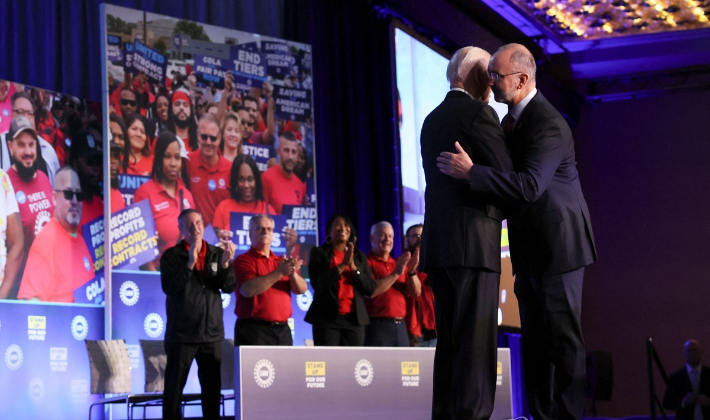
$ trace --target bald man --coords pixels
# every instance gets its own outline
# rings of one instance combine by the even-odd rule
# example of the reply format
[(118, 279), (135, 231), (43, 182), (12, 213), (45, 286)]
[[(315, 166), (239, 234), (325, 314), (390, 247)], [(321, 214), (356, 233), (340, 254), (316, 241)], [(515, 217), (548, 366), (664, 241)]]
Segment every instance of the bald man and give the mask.
[(586, 398), (586, 357), (580, 321), (584, 267), (597, 260), (588, 208), (583, 196), (577, 171), (573, 139), (567, 122), (536, 88), (536, 65), (533, 55), (521, 44), (509, 44), (500, 48), (492, 57), (488, 66), (489, 82), (496, 101), (508, 105), (508, 113), (502, 122), (507, 146), (510, 151), (514, 167), (513, 171), (500, 171), (481, 162), (475, 162), (459, 147), (457, 153), (443, 153), (438, 160), (441, 172), (454, 177), (468, 180), (472, 195), (502, 200), (512, 210), (508, 218), (509, 237), (512, 263), (516, 275), (515, 292), (519, 302), (522, 330), (524, 375), (530, 411), (536, 420), (569, 420), (581, 418)]

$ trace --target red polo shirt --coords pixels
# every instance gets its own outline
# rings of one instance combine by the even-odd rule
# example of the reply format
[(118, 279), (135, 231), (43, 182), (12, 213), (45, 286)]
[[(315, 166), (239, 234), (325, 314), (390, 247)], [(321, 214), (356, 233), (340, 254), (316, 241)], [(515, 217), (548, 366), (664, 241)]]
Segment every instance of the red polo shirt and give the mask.
[[(350, 313), (352, 309), (354, 294), (354, 289), (352, 281), (353, 274), (349, 266), (342, 273), (339, 282), (339, 289), (338, 293), (339, 301), (339, 314), (344, 315)], [(339, 251), (333, 248), (334, 256), (329, 264), (331, 269), (343, 262), (345, 251)]]
[(217, 206), (224, 200), (229, 198), (231, 162), (220, 155), (217, 164), (210, 168), (203, 160), (199, 149), (188, 154), (187, 171), (190, 181), (189, 187), (193, 194), (197, 208), (202, 213), (205, 226), (211, 224)]
[(151, 154), (151, 156), (142, 156), (141, 160), (134, 164), (129, 162), (126, 173), (130, 175), (151, 176), (152, 171), (153, 167), (154, 158)]
[(284, 276), (263, 293), (250, 298), (245, 297), (239, 293), (239, 288), (247, 281), (254, 278), (264, 276), (276, 270), (280, 261), (283, 257), (276, 256), (272, 251), (268, 257), (251, 247), (249, 251), (237, 257), (234, 262), (234, 269), (237, 282), (237, 288), (235, 292), (237, 298), (235, 310), (236, 317), (244, 319), (253, 318), (274, 322), (287, 322), (292, 313), (291, 302), (291, 290), (289, 276)]
[[(157, 231), (159, 236), (158, 240), (158, 244), (160, 255), (168, 248), (177, 244), (179, 236), (178, 221), (178, 216), (182, 210), (195, 207), (193, 197), (189, 190), (184, 186), (183, 180), (179, 179), (175, 197), (171, 197), (160, 183), (153, 180), (148, 181), (139, 187), (134, 196), (134, 204), (145, 199), (149, 199)], [(182, 203), (180, 203), (180, 191), (182, 191)]]
[(261, 200), (248, 203), (244, 202), (238, 202), (230, 198), (229, 199), (222, 201), (217, 207), (212, 221), (213, 227), (226, 230), (231, 230), (230, 221), (231, 213), (273, 214), (275, 214), (274, 209)]
[(81, 228), (86, 224), (104, 215), (104, 208), (103, 201), (100, 196), (92, 196), (90, 202), (85, 199), (82, 203), (82, 217), (80, 221), (79, 232), (82, 232)]
[(427, 280), (427, 274), (419, 271), (417, 275), (421, 283), (421, 293), (419, 297), (415, 297), (407, 296), (407, 314), (405, 318), (408, 328), (408, 332), (418, 336), (422, 335), (421, 329), (436, 330), (434, 303), (434, 294)]
[[(366, 299), (366, 306), (370, 317), (385, 317), (392, 318), (405, 317), (406, 313), (406, 273), (403, 273), (388, 290), (376, 297), (371, 299)], [(375, 280), (381, 279), (389, 275), (395, 270), (396, 264), (396, 259), (390, 256), (386, 261), (371, 252), (367, 257), (368, 263), (372, 271)]]
[(263, 172), (262, 177), (262, 181), (265, 200), (269, 204), (275, 209), (277, 214), (281, 215), (283, 205), (301, 205), (306, 194), (306, 184), (299, 179), (296, 175), (292, 173), (290, 178), (285, 175), (280, 165), (275, 165)]
[[(196, 262), (195, 267), (200, 274), (204, 271), (205, 262), (207, 247), (206, 243), (203, 239), (201, 248), (198, 252), (198, 258)], [(188, 259), (189, 257), (189, 253), (190, 245), (184, 239), (180, 242), (184, 248), (188, 253)]]

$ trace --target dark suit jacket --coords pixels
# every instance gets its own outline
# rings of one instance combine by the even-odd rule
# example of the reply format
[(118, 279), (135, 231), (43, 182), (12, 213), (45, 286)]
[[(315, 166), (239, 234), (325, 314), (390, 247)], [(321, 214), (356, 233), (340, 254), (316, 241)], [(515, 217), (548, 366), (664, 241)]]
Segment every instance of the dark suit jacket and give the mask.
[(189, 258), (188, 252), (181, 242), (165, 251), (161, 258), (161, 284), (166, 297), (167, 322), (165, 340), (186, 343), (215, 342), (224, 340), (223, 312), (221, 292), (230, 293), (236, 289), (236, 279), (231, 262), (225, 269), (220, 263), (224, 251), (220, 248), (204, 243), (207, 248), (205, 258), (204, 273), (199, 273), (196, 267), (189, 271), (187, 265)]
[(503, 171), (512, 170), (512, 163), (509, 154), (505, 147), (503, 134), (498, 117), (493, 109), (484, 102), (472, 99), (461, 91), (450, 91), (442, 103), (429, 114), (423, 124), (421, 135), (421, 151), (427, 186), (425, 194), (425, 219), (422, 237), (421, 266), (424, 270), (435, 267), (461, 267), (484, 268), (500, 272), (500, 253), (502, 213), (494, 203), (470, 193), (466, 182), (453, 179), (439, 171), (436, 160), (443, 151), (455, 152), (454, 142), (458, 141), (475, 162)]
[(516, 211), (508, 217), (509, 238), (512, 263), (515, 272), (530, 275), (547, 275), (563, 273), (588, 265), (597, 260), (588, 208), (583, 196), (577, 172), (573, 140), (568, 124), (555, 108), (538, 91), (522, 112), (513, 132), (505, 141), (513, 159), (514, 171), (502, 171), (475, 160), (470, 181), (472, 191), (518, 204)]
[[(692, 392), (692, 386), (686, 366), (670, 375), (670, 385), (664, 394), (663, 402), (664, 408), (671, 410), (676, 410), (676, 420), (693, 420), (694, 416), (695, 404), (691, 404), (685, 407), (681, 407), (682, 399), (690, 392)], [(710, 399), (710, 367), (701, 366), (700, 392)], [(703, 419), (707, 420), (710, 419), (710, 406), (703, 407)]]
[[(310, 276), (310, 281), (314, 291), (313, 301), (304, 319), (308, 323), (314, 324), (320, 321), (334, 322), (339, 314), (339, 299), (338, 295), (341, 276), (338, 272), (337, 267), (329, 267), (334, 256), (332, 246), (327, 243), (319, 247), (315, 247), (311, 249), (308, 267)], [(376, 284), (367, 261), (366, 255), (360, 251), (355, 249), (354, 262), (360, 274), (353, 273), (353, 285), (354, 291), (353, 308), (359, 325), (369, 325), (369, 317), (365, 307), (363, 296), (370, 296), (374, 291)]]

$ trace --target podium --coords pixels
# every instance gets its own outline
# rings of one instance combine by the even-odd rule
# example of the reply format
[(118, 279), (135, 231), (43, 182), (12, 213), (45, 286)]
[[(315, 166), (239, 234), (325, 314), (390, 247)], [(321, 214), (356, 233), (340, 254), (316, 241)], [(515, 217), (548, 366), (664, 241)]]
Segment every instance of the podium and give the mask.
[[(434, 349), (426, 348), (330, 347), (288, 347), (242, 346), (235, 349), (235, 420), (254, 420), (335, 419), (339, 420), (386, 419), (426, 420), (431, 419)], [(510, 350), (502, 347), (498, 352), (496, 398), (492, 420), (512, 419), (512, 398)]]

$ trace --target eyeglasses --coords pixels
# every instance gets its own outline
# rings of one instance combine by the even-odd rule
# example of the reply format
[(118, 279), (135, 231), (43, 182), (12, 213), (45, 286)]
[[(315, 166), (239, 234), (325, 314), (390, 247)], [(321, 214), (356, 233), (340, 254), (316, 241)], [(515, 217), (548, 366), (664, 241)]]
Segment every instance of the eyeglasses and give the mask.
[(214, 143), (215, 142), (217, 141), (218, 137), (219, 136), (212, 136), (205, 134), (200, 134), (201, 139), (204, 141), (208, 141), (208, 140)]
[(14, 109), (13, 112), (14, 113), (19, 116), (30, 117), (35, 115), (35, 114), (32, 110)]
[(84, 193), (80, 191), (66, 190), (55, 190), (55, 192), (62, 192), (65, 199), (67, 200), (71, 200), (75, 196), (77, 201), (83, 201), (84, 199)]
[(490, 79), (495, 81), (499, 81), (505, 77), (510, 75), (521, 74), (525, 72), (514, 72), (506, 74), (500, 74), (496, 72), (488, 72)]
[(121, 105), (128, 106), (136, 106), (137, 103), (136, 100), (121, 99)]
[(247, 121), (244, 119), (242, 119), (241, 122), (242, 125), (245, 125), (249, 127), (252, 127), (254, 123), (252, 122)]

